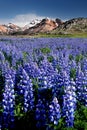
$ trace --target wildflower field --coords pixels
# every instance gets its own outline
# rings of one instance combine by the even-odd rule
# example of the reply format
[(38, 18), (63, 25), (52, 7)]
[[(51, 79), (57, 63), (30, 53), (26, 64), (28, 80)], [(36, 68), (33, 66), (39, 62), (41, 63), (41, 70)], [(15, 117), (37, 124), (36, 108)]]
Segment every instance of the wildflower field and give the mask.
[(19, 129), (24, 130), (87, 130), (87, 39), (85, 38), (6, 38), (2, 37), (0, 40), (0, 130), (15, 130)]

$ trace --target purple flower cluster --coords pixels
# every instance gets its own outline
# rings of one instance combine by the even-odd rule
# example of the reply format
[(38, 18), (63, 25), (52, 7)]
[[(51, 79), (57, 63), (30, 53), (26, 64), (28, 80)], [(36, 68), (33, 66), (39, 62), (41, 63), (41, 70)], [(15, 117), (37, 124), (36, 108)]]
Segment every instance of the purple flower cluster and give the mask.
[(65, 74), (65, 79), (64, 86), (65, 84), (63, 99), (63, 114), (65, 115), (63, 115), (65, 118), (66, 123), (67, 127), (73, 127), (74, 121), (74, 115), (76, 107), (76, 95), (75, 90), (76, 92), (75, 83), (72, 78), (70, 82), (68, 75), (67, 74), (66, 72)]
[(50, 122), (54, 124), (54, 125), (58, 125), (58, 122), (61, 117), (60, 108), (60, 104), (59, 106), (58, 101), (56, 97), (54, 97), (52, 102), (49, 106), (49, 116)]
[(44, 103), (45, 99), (41, 100), (42, 99), (38, 99), (38, 102), (36, 106), (36, 113), (35, 111), (36, 119), (37, 123), (36, 124), (37, 128), (45, 128), (47, 124), (46, 119), (47, 121), (46, 110)]
[[(0, 104), (3, 109), (2, 110), (0, 118), (0, 128), (6, 129), (5, 128), (9, 129), (14, 126), (15, 120), (15, 116), (21, 115), (28, 113), (32, 115), (32, 111), (33, 112), (36, 124), (37, 129), (46, 129), (46, 128), (50, 129), (49, 125), (57, 126), (61, 118), (65, 119), (66, 127), (73, 127), (74, 123), (74, 119), (77, 102), (79, 102), (87, 108), (87, 39), (73, 38), (17, 38), (0, 38), (0, 76), (4, 79), (1, 84), (3, 84), (1, 89), (2, 91), (2, 98), (0, 95)], [(19, 114), (15, 114), (18, 106)], [(43, 53), (42, 49), (45, 48)], [(48, 53), (47, 50), (51, 50)]]
[(15, 96), (14, 85), (14, 81), (12, 77), (12, 74), (14, 73), (9, 74), (10, 69), (9, 71), (8, 69), (8, 71), (5, 75), (5, 86), (3, 94), (2, 107), (3, 105), (3, 126), (1, 127), (5, 128), (9, 128), (12, 127), (10, 128), (14, 127), (15, 113), (14, 114), (15, 106)]
[(34, 107), (34, 96), (33, 91), (34, 93), (33, 89), (33, 85), (31, 80), (28, 75), (24, 69), (22, 69), (22, 73), (20, 77), (21, 77), (21, 79), (18, 85), (18, 87), (21, 95), (22, 93), (24, 100), (23, 99), (24, 104), (24, 108), (23, 106), (25, 112), (29, 111), (27, 110), (32, 110)]

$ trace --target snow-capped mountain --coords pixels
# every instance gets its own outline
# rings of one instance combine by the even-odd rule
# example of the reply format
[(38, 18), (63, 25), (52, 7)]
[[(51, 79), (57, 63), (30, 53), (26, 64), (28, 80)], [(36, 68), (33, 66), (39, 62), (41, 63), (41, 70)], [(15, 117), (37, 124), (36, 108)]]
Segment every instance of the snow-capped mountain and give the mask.
[(35, 19), (33, 20), (29, 23), (23, 27), (23, 30), (30, 29), (28, 28), (32, 27), (41, 22), (41, 19)]
[(85, 32), (86, 34), (87, 30), (87, 18), (74, 18), (64, 22), (60, 19), (56, 18), (55, 20), (49, 18), (45, 18), (41, 20), (37, 19), (36, 19), (32, 21), (28, 24), (23, 27), (20, 27), (12, 23), (10, 23), (6, 25), (0, 25), (0, 34), (3, 34), (1, 35), (5, 34), (10, 35), (8, 34), (21, 35), (29, 35), (41, 33), (46, 33), (61, 34), (65, 34), (78, 33)]
[(54, 29), (59, 25), (56, 21), (49, 18), (44, 18), (46, 19), (43, 19), (38, 23), (36, 25), (29, 28), (25, 29), (24, 34), (29, 34), (42, 33), (49, 32)]
[(7, 25), (3, 24), (5, 25), (0, 25), (0, 34), (12, 34), (22, 30), (21, 27), (18, 26), (12, 23), (8, 23)]
[(54, 29), (58, 27), (62, 22), (60, 19), (53, 20), (47, 17), (48, 18), (41, 19), (43, 20), (39, 19), (35, 19), (33, 20), (28, 24), (23, 27), (20, 27), (12, 23), (10, 23), (6, 25), (1, 25), (0, 28), (0, 33), (3, 34), (31, 34), (38, 33), (42, 32), (40, 33), (49, 32)]

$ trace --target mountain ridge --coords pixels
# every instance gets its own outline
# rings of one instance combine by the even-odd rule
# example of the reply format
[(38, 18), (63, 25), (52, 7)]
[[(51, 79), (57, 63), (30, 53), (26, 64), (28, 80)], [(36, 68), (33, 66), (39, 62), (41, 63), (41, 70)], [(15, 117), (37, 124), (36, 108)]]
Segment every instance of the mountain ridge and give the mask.
[(58, 25), (59, 24), (55, 21), (51, 19), (47, 18), (43, 19), (42, 18), (41, 22), (32, 27), (29, 28), (24, 31), (25, 34), (29, 34), (42, 33), (46, 33), (51, 31), (57, 27)]
[(55, 33), (59, 34), (57, 33), (62, 34), (69, 34), (78, 33), (82, 33), (87, 32), (87, 18), (81, 17), (77, 18), (74, 18), (64, 22), (64, 23), (54, 30), (51, 32), (57, 34)]
[(0, 25), (0, 34), (3, 35), (3, 34), (10, 35), (29, 35), (43, 33), (48, 34), (46, 33), (53, 34), (66, 34), (81, 33), (87, 33), (87, 18), (81, 17), (77, 17), (79, 18), (73, 18), (69, 20), (65, 21), (62, 21), (62, 20), (58, 18), (54, 19), (54, 20), (49, 18), (45, 18), (41, 20), (36, 19), (36, 20), (31, 21), (29, 24), (24, 26), (25, 27), (20, 27), (12, 23), (10, 23), (6, 25)]

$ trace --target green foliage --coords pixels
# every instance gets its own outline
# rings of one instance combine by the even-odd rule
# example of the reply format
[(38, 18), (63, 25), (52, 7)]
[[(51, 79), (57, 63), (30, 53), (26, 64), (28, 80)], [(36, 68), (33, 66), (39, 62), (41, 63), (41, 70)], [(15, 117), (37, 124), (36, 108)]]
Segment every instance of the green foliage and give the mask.
[(39, 56), (38, 60), (38, 64), (42, 61), (44, 60), (44, 56)]
[(77, 54), (75, 59), (76, 63), (80, 62), (83, 58), (83, 55), (81, 54), (78, 55)]
[(74, 126), (77, 130), (87, 130), (87, 107), (86, 107), (82, 105), (78, 102), (77, 105), (77, 109), (75, 113), (75, 117)]
[(77, 129), (73, 127), (74, 128), (68, 128), (66, 127), (64, 118), (61, 118), (58, 123), (58, 125), (50, 124), (50, 128), (53, 130), (77, 130)]
[(56, 67), (59, 72), (61, 71), (61, 67), (62, 66), (58, 65)]
[(15, 65), (16, 69), (17, 69), (19, 65), (23, 65), (23, 59), (20, 59), (16, 61), (16, 67)]
[(40, 49), (43, 54), (45, 54), (45, 55), (50, 53), (51, 52), (50, 48), (46, 47), (44, 48), (42, 48)]
[(39, 88), (38, 83), (38, 78), (32, 78), (32, 81), (34, 90), (37, 90)]
[(27, 52), (23, 52), (23, 58), (26, 62), (28, 54)]
[(52, 62), (54, 59), (54, 57), (52, 56), (48, 56), (47, 58), (49, 62)]
[(54, 130), (63, 130), (65, 127), (65, 123), (64, 118), (61, 118), (58, 123), (59, 124), (55, 127), (56, 129)]
[(87, 107), (84, 107), (83, 113), (85, 118), (86, 121), (87, 119)]
[(75, 81), (76, 75), (76, 69), (74, 68), (73, 67), (70, 71), (70, 78), (73, 78)]
[[(16, 120), (15, 120), (15, 127), (16, 129), (23, 129), (23, 130), (28, 130), (29, 129), (30, 130), (36, 129), (36, 121), (35, 121), (35, 114), (34, 111), (31, 110), (31, 111), (28, 111), (28, 112), (24, 113), (21, 115), (22, 114), (16, 115), (16, 117), (15, 117)], [(20, 113), (20, 109), (18, 110), (18, 113)], [(19, 108), (19, 107), (18, 107)]]
[(21, 112), (22, 108), (22, 106), (20, 102), (18, 105), (17, 104), (14, 112), (15, 112), (15, 116), (18, 117), (19, 120), (23, 115), (23, 112)]
[(70, 54), (69, 56), (69, 60), (71, 60), (71, 62), (74, 58), (73, 55)]
[(12, 58), (11, 51), (9, 55), (8, 56), (6, 52), (3, 52), (5, 59), (5, 61), (6, 59), (11, 67), (12, 65)]
[(36, 78), (32, 79), (32, 80), (34, 92), (35, 104), (37, 102), (38, 94), (38, 88), (39, 88), (38, 84), (38, 80), (39, 79)]

